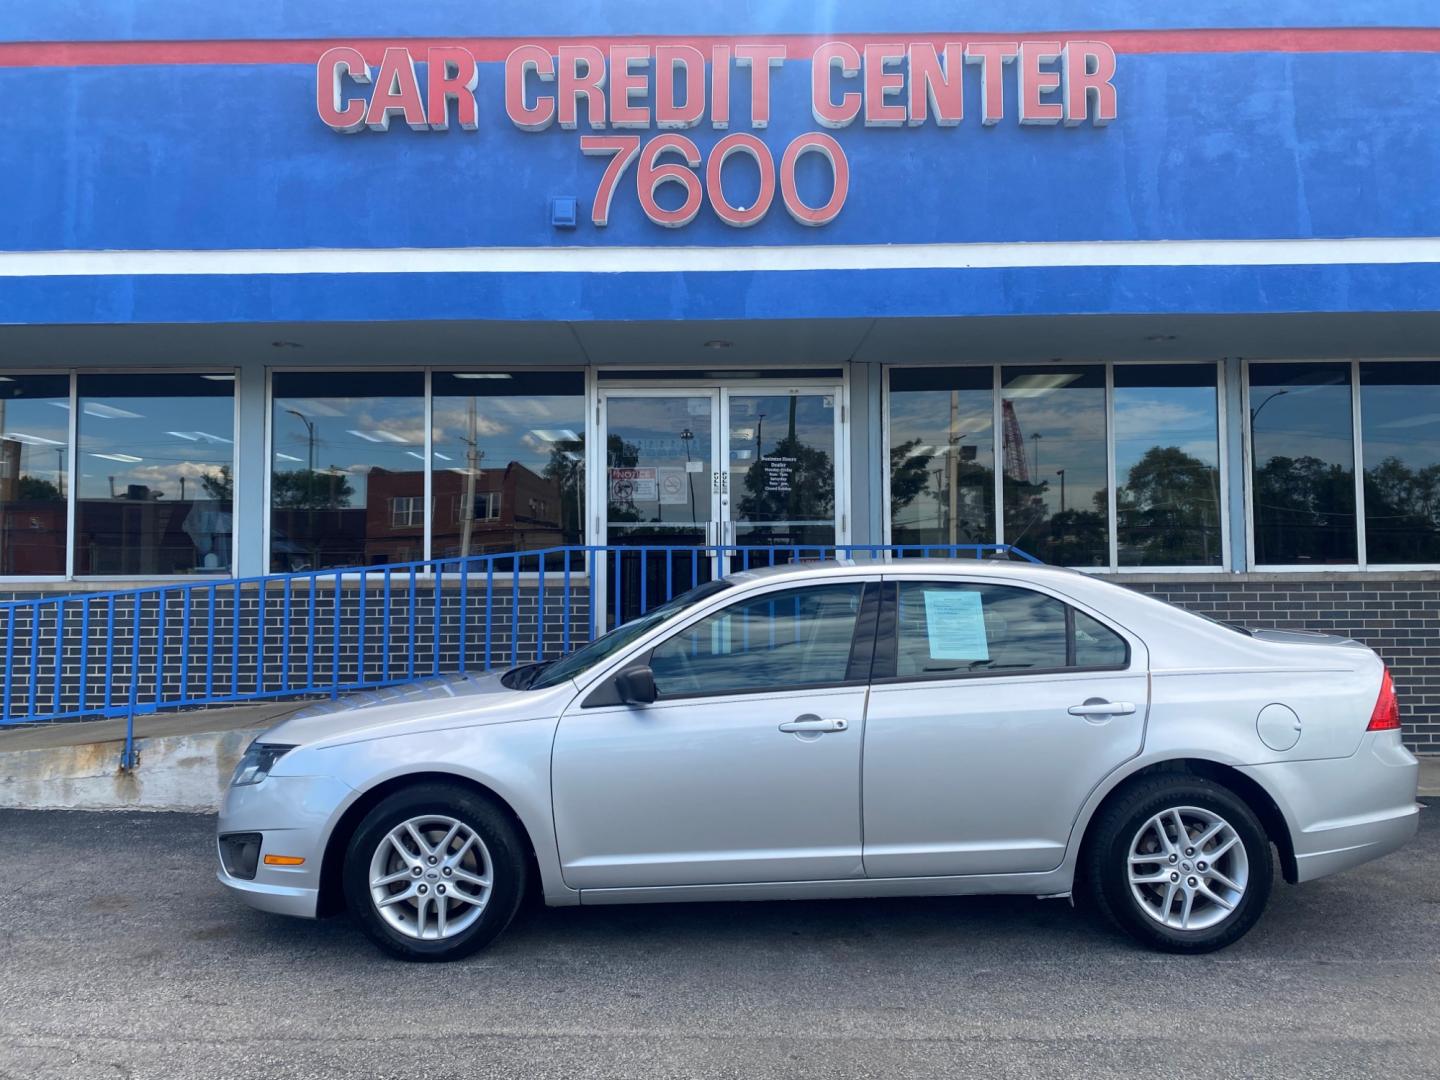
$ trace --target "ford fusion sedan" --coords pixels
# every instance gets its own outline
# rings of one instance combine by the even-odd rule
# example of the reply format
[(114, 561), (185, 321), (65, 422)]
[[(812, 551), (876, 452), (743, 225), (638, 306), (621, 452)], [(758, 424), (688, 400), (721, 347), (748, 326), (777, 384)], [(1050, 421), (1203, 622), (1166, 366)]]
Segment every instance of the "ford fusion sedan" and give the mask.
[(558, 660), (311, 706), (258, 738), (237, 769), (218, 822), (219, 880), (256, 908), (310, 918), (346, 909), (382, 949), (407, 959), (450, 960), (474, 952), (503, 931), (530, 890), (552, 905), (999, 893), (1077, 897), (1148, 946), (1178, 952), (1206, 952), (1236, 941), (1262, 916), (1276, 873), (1297, 884), (1360, 865), (1402, 845), (1416, 830), (1418, 762), (1402, 745), (1395, 689), (1377, 654), (1351, 639), (1225, 626), (1088, 575), (1020, 564), (916, 560), (880, 564), (804, 566), (744, 573), (702, 585)]

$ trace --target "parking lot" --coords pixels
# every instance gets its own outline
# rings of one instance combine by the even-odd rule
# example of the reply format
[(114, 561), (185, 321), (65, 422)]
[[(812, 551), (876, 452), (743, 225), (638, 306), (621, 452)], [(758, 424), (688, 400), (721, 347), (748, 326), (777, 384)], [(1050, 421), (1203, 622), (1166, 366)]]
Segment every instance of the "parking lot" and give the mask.
[(1298, 889), (1281, 887), (1261, 927), (1229, 952), (1184, 959), (1146, 953), (1055, 901), (1001, 898), (531, 910), (490, 951), (454, 966), (416, 966), (383, 959), (343, 919), (314, 924), (254, 913), (224, 895), (213, 879), (212, 820), (188, 815), (0, 811), (0, 1075), (6, 1078), (177, 1077), (947, 1077), (1401, 1077), (1440, 1075), (1440, 827), (1432, 807), (1413, 846), (1369, 867)]

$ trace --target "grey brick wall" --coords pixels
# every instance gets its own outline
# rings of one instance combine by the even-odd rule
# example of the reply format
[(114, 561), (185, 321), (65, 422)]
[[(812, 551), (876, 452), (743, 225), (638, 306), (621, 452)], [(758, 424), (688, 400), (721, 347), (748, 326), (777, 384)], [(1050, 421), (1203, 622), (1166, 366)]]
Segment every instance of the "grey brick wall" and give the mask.
[(1118, 579), (1132, 588), (1215, 618), (1260, 628), (1308, 630), (1346, 635), (1373, 647), (1390, 668), (1400, 702), (1405, 743), (1418, 752), (1440, 753), (1440, 574), (1429, 572), (1406, 573), (1270, 574), (1173, 576), (1155, 581), (1129, 575)]

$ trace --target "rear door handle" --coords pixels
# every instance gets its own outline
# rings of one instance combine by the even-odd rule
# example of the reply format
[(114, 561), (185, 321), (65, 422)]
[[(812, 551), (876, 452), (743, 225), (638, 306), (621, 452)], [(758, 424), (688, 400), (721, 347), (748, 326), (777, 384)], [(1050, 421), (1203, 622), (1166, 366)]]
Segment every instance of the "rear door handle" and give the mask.
[(802, 716), (793, 721), (779, 724), (779, 731), (787, 733), (813, 734), (845, 731), (848, 727), (848, 722), (844, 719), (824, 719), (812, 716)]
[(1136, 707), (1134, 703), (1128, 702), (1111, 702), (1097, 698), (1092, 698), (1079, 705), (1072, 706), (1067, 710), (1070, 715), (1085, 717), (1129, 715), (1135, 713)]

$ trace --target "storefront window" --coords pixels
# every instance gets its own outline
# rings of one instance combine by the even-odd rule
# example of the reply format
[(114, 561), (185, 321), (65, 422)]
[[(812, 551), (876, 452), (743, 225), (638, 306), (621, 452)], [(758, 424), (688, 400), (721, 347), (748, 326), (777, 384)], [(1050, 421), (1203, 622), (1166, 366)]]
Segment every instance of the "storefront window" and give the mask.
[(1118, 566), (1219, 566), (1222, 561), (1217, 382), (1217, 367), (1212, 364), (1118, 364), (1113, 368)]
[(432, 377), (433, 470), (434, 518), (432, 554), (437, 559), (583, 544), (585, 393), (583, 372), (435, 372)]
[(1002, 371), (1001, 417), (1004, 458), (1004, 541), (1052, 564), (1068, 566), (1107, 566), (1109, 562), (1105, 378), (1103, 365), (1003, 367)]
[(993, 369), (988, 366), (981, 368), (899, 368), (890, 371), (889, 424), (890, 507), (893, 543), (900, 545), (940, 545), (992, 543), (994, 539)]
[(273, 375), (270, 562), (276, 572), (416, 561), (423, 559), (426, 516), (424, 502), (425, 442), (424, 373), (408, 372), (278, 372)]
[[(231, 375), (157, 374), (83, 374), (78, 377), (78, 433), (75, 573), (82, 575), (155, 575), (228, 573), (232, 564), (234, 445), (234, 381)], [(69, 410), (68, 400), (55, 412)]]
[(70, 465), (69, 432), (70, 379), (65, 375), (0, 376), (0, 575), (61, 575), (66, 572), (67, 480)]
[(1258, 565), (1353, 564), (1358, 560), (1350, 374), (1349, 363), (1264, 363), (1249, 366), (1249, 411), (1253, 468), (1252, 479), (1255, 559)]
[(1364, 506), (1367, 562), (1374, 564), (1440, 563), (1440, 364), (1429, 362), (1364, 362), (1359, 365), (1364, 487)]

